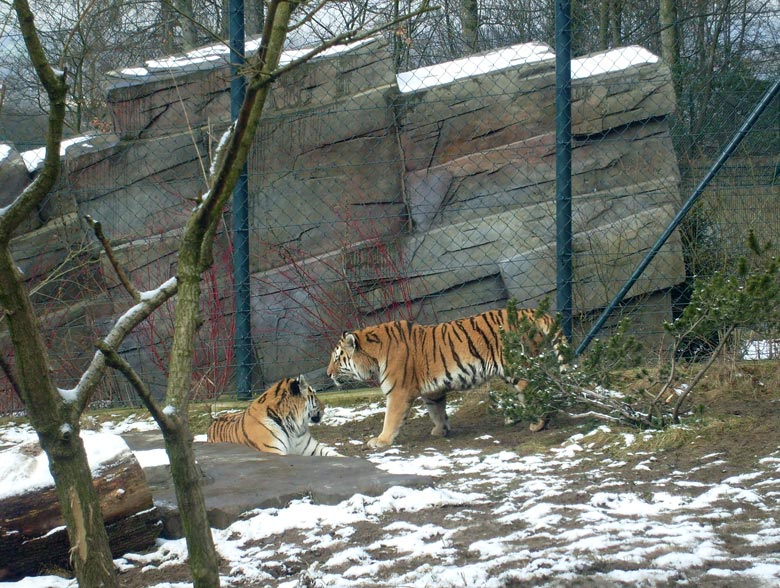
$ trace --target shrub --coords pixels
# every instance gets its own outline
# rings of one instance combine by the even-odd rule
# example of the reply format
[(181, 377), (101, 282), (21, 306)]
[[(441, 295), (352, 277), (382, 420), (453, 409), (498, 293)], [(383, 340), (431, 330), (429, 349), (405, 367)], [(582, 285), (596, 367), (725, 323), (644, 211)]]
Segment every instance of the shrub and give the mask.
[[(619, 376), (640, 365), (642, 358), (642, 345), (630, 331), (630, 322), (626, 319), (620, 321), (609, 338), (603, 341), (595, 339), (588, 350), (573, 363), (569, 344), (556, 346), (553, 334), (540, 334), (533, 320), (517, 320), (515, 300), (508, 303), (510, 326), (503, 334), (505, 369), (510, 379), (528, 382), (522, 392), (507, 386), (500, 386), (491, 392), (492, 404), (505, 415), (507, 422), (547, 420), (555, 412), (564, 412), (573, 417), (589, 417), (643, 427), (660, 427), (679, 422), (682, 407), (713, 362), (741, 328), (760, 334), (775, 334), (780, 326), (780, 261), (770, 253), (771, 243), (761, 245), (751, 230), (748, 237), (749, 256), (741, 258), (732, 273), (716, 272), (708, 278), (694, 281), (690, 302), (678, 318), (663, 326), (673, 339), (675, 350), (698, 339), (710, 340), (714, 332), (718, 334), (717, 345), (703, 364), (696, 364), (682, 383), (677, 366), (679, 354), (675, 352), (658, 369), (659, 379), (648, 386), (625, 393), (611, 389), (625, 383)], [(539, 353), (528, 353), (526, 341), (531, 337), (540, 340)], [(538, 307), (536, 318), (547, 311), (547, 303)], [(567, 363), (565, 371), (560, 369), (559, 354)]]
[[(507, 306), (510, 318), (509, 328), (503, 334), (505, 372), (509, 379), (526, 383), (521, 393), (509, 385), (497, 385), (490, 393), (492, 405), (504, 415), (507, 423), (529, 422), (537, 426), (557, 412), (564, 412), (575, 417), (591, 417), (614, 421), (625, 421), (636, 424), (646, 421), (646, 415), (636, 409), (634, 400), (608, 388), (616, 381), (615, 373), (636, 366), (641, 362), (642, 345), (629, 331), (630, 323), (628, 319), (621, 319), (610, 338), (605, 341), (595, 339), (589, 351), (578, 363), (572, 363), (573, 353), (568, 341), (560, 341), (555, 334), (560, 326), (560, 317), (556, 316), (553, 328), (549, 333), (541, 333), (533, 320), (517, 317), (515, 300), (510, 300)], [(548, 312), (549, 305), (545, 300), (535, 311), (535, 319)], [(528, 339), (539, 340), (537, 353), (530, 353), (526, 348)]]

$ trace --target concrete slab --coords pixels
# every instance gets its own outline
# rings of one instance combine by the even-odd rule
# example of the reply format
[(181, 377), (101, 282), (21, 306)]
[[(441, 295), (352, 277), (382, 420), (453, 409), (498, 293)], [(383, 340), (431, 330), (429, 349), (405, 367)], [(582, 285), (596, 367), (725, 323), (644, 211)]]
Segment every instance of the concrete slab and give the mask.
[[(421, 487), (433, 485), (433, 478), (427, 476), (390, 474), (377, 468), (367, 460), (357, 457), (330, 457), (280, 456), (258, 452), (248, 447), (224, 443), (195, 443), (194, 447), (196, 459), (203, 475), (203, 488), (210, 525), (224, 529), (246, 512), (259, 508), (283, 507), (292, 500), (307, 497), (318, 504), (335, 504), (357, 493), (373, 496), (378, 495), (393, 486)], [(181, 538), (182, 533), (169, 466), (145, 467), (147, 480), (164, 525), (162, 537)], [(145, 450), (163, 447), (162, 434), (155, 432), (122, 434), (132, 451)]]

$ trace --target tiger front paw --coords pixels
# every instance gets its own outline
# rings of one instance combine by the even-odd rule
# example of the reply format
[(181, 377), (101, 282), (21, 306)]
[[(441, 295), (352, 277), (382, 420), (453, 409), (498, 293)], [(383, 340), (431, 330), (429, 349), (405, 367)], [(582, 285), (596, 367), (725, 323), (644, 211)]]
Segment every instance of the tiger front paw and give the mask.
[(380, 449), (388, 447), (392, 444), (384, 440), (379, 437), (371, 438), (367, 443), (368, 447), (372, 449)]
[(430, 434), (435, 437), (445, 437), (449, 435), (451, 428), (447, 425), (442, 427), (436, 426), (432, 429)]

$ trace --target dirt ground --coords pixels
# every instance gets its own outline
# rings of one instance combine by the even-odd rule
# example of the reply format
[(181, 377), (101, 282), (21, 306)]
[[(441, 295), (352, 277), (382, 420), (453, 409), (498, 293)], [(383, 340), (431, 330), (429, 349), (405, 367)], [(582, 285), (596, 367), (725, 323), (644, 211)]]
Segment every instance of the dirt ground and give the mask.
[[(699, 419), (694, 419), (686, 430), (655, 435), (643, 452), (634, 449), (619, 456), (626, 464), (612, 488), (619, 491), (674, 472), (686, 472), (691, 482), (716, 483), (725, 477), (751, 471), (757, 464), (758, 459), (777, 449), (780, 442), (780, 379), (776, 363), (756, 363), (724, 366), (714, 369), (701, 385), (693, 400)], [(552, 449), (578, 433), (588, 432), (599, 424), (595, 421), (585, 422), (562, 417), (553, 419), (548, 429), (534, 434), (524, 426), (505, 426), (502, 416), (490, 410), (486, 392), (483, 388), (452, 397), (460, 407), (451, 415), (452, 433), (447, 439), (432, 438), (429, 434), (431, 426), (428, 416), (415, 416), (405, 423), (396, 442), (411, 457), (432, 449), (446, 453), (458, 449), (481, 450), (484, 455), (509, 450), (523, 456)], [(376, 414), (361, 421), (349, 422), (337, 427), (318, 426), (312, 430), (319, 441), (337, 446), (343, 454), (367, 456), (369, 449), (348, 440), (366, 440), (378, 434), (382, 425), (382, 414)], [(559, 498), (559, 504), (582, 499), (581, 494), (593, 489), (592, 466), (602, 456), (619, 450), (609, 448), (609, 435), (604, 435), (604, 448), (567, 473), (569, 488)], [(174, 566), (142, 573), (137, 569), (122, 573), (121, 585), (131, 588), (140, 588), (160, 582), (190, 581), (186, 566)], [(331, 555), (329, 549), (308, 545), (304, 555), (266, 569), (281, 581), (292, 581), (314, 561), (326, 561)], [(468, 563), (467, 545), (482, 538), (490, 538), (495, 533), (495, 523), (486, 509), (482, 524), (470, 523), (467, 536), (454, 535), (450, 544), (456, 555)], [(363, 547), (381, 540), (383, 525), (358, 524), (349, 542)], [(439, 512), (425, 510), (425, 522), (446, 526), (456, 515), (457, 507), (442, 507)], [(457, 487), (466, 492), (471, 490), (469, 477), (456, 472), (444, 474), (439, 483)], [(289, 531), (277, 540), (282, 544), (302, 544), (303, 538), (297, 531)], [(656, 461), (652, 471), (632, 467), (642, 459), (647, 459), (647, 452), (654, 453)], [(701, 468), (702, 459), (719, 453), (719, 468)], [(418, 513), (396, 513), (396, 519), (420, 522)], [(597, 586), (584, 573), (576, 586)], [(493, 506), (502, 501), (504, 496), (497, 494), (490, 497)], [(558, 586), (549, 580), (530, 585)], [(731, 585), (725, 582), (705, 584), (712, 587)], [(738, 555), (741, 548), (735, 545), (732, 552)], [(738, 527), (741, 520), (733, 520), (732, 526)]]
[[(659, 448), (670, 467), (686, 470), (698, 463), (704, 454), (723, 453), (731, 467), (739, 469), (751, 466), (755, 455), (780, 444), (780, 366), (775, 362), (715, 366), (691, 395), (693, 410), (700, 418), (688, 417), (689, 434), (663, 436), (656, 442), (663, 444)], [(583, 421), (557, 415), (546, 430), (533, 434), (522, 424), (506, 426), (502, 415), (491, 409), (487, 393), (487, 386), (470, 391), (449, 395), (449, 401), (460, 406), (449, 418), (453, 429), (447, 438), (430, 437), (431, 421), (424, 415), (410, 417), (403, 426), (395, 444), (411, 452), (431, 448), (447, 452), (457, 448), (480, 449), (486, 451), (511, 450), (523, 455), (554, 447), (578, 432), (590, 431), (604, 422), (593, 419)], [(318, 440), (333, 445), (348, 439), (367, 441), (381, 432), (383, 414), (375, 414), (361, 421), (346, 423), (338, 427), (319, 427), (313, 429)], [(341, 444), (338, 450), (346, 455), (365, 456), (370, 451), (365, 445)]]

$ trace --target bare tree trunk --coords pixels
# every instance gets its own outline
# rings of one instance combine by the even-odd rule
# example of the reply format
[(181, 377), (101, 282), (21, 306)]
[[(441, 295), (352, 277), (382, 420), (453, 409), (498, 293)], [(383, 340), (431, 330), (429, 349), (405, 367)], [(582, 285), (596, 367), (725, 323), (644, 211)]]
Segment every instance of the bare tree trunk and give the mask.
[(609, 48), (609, 22), (610, 8), (611, 0), (600, 0), (599, 7), (599, 47), (602, 51)]
[(193, 583), (196, 588), (219, 587), (219, 560), (212, 538), (198, 467), (196, 463), (192, 446), (192, 436), (186, 419), (179, 419), (175, 428), (171, 431), (163, 430), (166, 450), (169, 457), (172, 477), (175, 482), (175, 491), (184, 534), (186, 538), (189, 557), (189, 565), (193, 578)]
[[(224, 40), (229, 40), (230, 36), (230, 23), (231, 19), (230, 8), (230, 0), (222, 0), (220, 7), (220, 20), (219, 37)], [(245, 22), (246, 20), (246, 14), (245, 16)]]
[(730, 1), (724, 2), (720, 12), (714, 16), (714, 23), (708, 35), (707, 23), (709, 16), (705, 10), (707, 4), (705, 0), (699, 0), (699, 6), (700, 12), (698, 16), (699, 21), (697, 47), (698, 80), (701, 85), (699, 91), (700, 98), (696, 110), (696, 115), (692, 127), (692, 134), (696, 137), (701, 133), (708, 119), (710, 112), (710, 102), (715, 81), (713, 74), (715, 68), (718, 51), (719, 43), (730, 6)]
[(168, 0), (161, 0), (160, 5), (160, 18), (162, 33), (162, 51), (166, 54), (171, 54), (176, 50), (175, 33), (175, 26), (176, 20), (175, 11)]
[(610, 22), (609, 26), (611, 39), (612, 47), (619, 47), (622, 43), (622, 0), (610, 0)]
[(461, 0), (461, 22), (464, 48), (466, 53), (476, 53), (478, 50), (478, 37), (479, 25), (478, 0)]
[(47, 351), (40, 333), (38, 321), (20, 274), (10, 252), (10, 242), (13, 231), (51, 191), (60, 172), (60, 146), (65, 116), (67, 88), (63, 74), (56, 73), (49, 64), (35, 28), (34, 19), (27, 0), (14, 0), (13, 4), (28, 53), (49, 99), (49, 120), (44, 165), (40, 174), (0, 217), (0, 302), (6, 317), (15, 355), (18, 385), (31, 422), (38, 435), (42, 449), (46, 452), (70, 540), (73, 566), (80, 585), (86, 587), (113, 587), (118, 586), (97, 494), (92, 484), (91, 471), (79, 432), (80, 405), (64, 400), (51, 378)]
[(170, 432), (163, 429), (166, 448), (168, 453), (178, 506), (189, 555), (189, 561), (195, 588), (219, 587), (218, 560), (209, 525), (205, 517), (205, 502), (192, 447), (192, 439), (187, 420), (187, 413), (192, 385), (191, 365), (194, 351), (193, 342), (199, 317), (200, 275), (200, 248), (204, 233), (203, 226), (196, 226), (197, 235), (192, 235), (191, 222), (182, 242), (178, 266), (179, 284), (175, 323), (174, 340), (170, 358), (170, 366), (165, 405), (175, 407), (174, 420), (176, 424)]
[(661, 54), (662, 58), (671, 69), (676, 94), (679, 96), (679, 55), (678, 18), (677, 5), (675, 0), (660, 0), (659, 13), (660, 37)]
[(40, 445), (47, 455), (72, 549), (71, 561), (80, 586), (118, 587), (107, 535), (100, 510), (98, 497), (92, 484), (91, 472), (82, 441), (78, 434), (79, 413), (73, 410), (72, 405), (63, 404), (59, 392), (51, 380), (47, 353), (34, 312), (21, 277), (11, 256), (8, 242), (3, 240), (0, 255), (0, 302), (5, 313), (14, 349), (20, 391), (31, 422), (38, 434)]
[[(400, 72), (407, 56), (408, 56), (408, 48), (406, 44), (407, 39), (406, 35), (408, 31), (399, 28), (393, 35), (393, 64), (395, 72)], [(397, 19), (401, 13), (400, 0), (393, 0), (392, 5), (392, 15), (393, 21)]]
[(165, 402), (173, 411), (173, 427), (169, 431), (163, 430), (189, 555), (189, 561), (195, 588), (219, 587), (218, 560), (206, 515), (205, 502), (192, 448), (192, 437), (187, 420), (188, 409), (192, 388), (192, 367), (195, 334), (200, 320), (201, 273), (212, 264), (213, 239), (223, 210), (237, 181), (239, 172), (247, 158), (270, 87), (273, 72), (277, 69), (294, 4), (285, 0), (274, 0), (270, 5), (263, 37), (266, 42), (252, 65), (253, 73), (248, 85), (245, 99), (223, 153), (217, 153), (216, 173), (212, 180), (209, 195), (189, 220), (182, 237), (178, 261), (178, 297), (175, 314), (175, 324)]
[(451, 59), (457, 56), (457, 30), (455, 24), (453, 12), (454, 12), (451, 8), (451, 0), (445, 0), (442, 17), (443, 16), (445, 24), (445, 44), (447, 51), (447, 57)]
[(264, 0), (248, 0), (245, 10), (246, 32), (247, 36), (255, 36), (261, 33), (263, 29), (265, 20)]
[(186, 51), (194, 48), (198, 45), (197, 36), (197, 29), (192, 0), (174, 0), (173, 4), (178, 14), (178, 20), (182, 36), (182, 49)]

